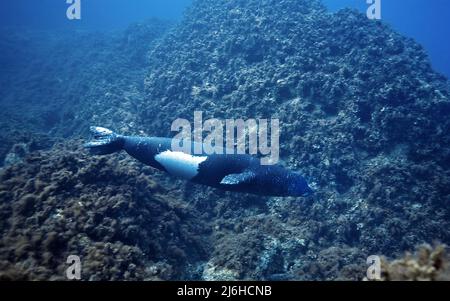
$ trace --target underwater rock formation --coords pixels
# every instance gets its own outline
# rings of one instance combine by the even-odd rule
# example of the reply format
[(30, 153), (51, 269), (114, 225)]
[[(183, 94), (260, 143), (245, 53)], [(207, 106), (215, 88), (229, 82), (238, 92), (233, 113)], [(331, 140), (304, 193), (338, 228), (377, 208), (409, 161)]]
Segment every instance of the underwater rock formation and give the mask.
[(450, 281), (450, 265), (448, 256), (445, 245), (439, 245), (433, 248), (429, 245), (423, 245), (418, 248), (414, 254), (407, 253), (404, 258), (394, 260), (390, 262), (386, 260), (382, 261), (382, 272), (381, 276), (383, 281)]
[[(318, 1), (276, 0), (224, 1), (201, 0), (195, 2), (183, 21), (150, 52), (151, 69), (146, 79), (146, 102), (141, 103), (139, 126), (159, 135), (170, 135), (170, 123), (178, 117), (192, 120), (193, 110), (202, 110), (205, 118), (279, 118), (281, 123), (281, 157), (288, 166), (299, 169), (317, 184), (317, 192), (312, 201), (299, 200), (295, 201), (280, 200), (271, 202), (265, 212), (260, 207), (253, 212), (268, 224), (271, 219), (274, 227), (296, 229), (290, 234), (305, 242), (306, 247), (280, 247), (266, 246), (261, 240), (289, 240), (283, 229), (272, 236), (262, 228), (251, 223), (252, 217), (243, 210), (236, 210), (225, 197), (220, 197), (221, 217), (246, 230), (242, 235), (223, 233), (217, 246), (230, 244), (236, 247), (219, 247), (213, 252), (217, 262), (234, 269), (239, 278), (265, 278), (265, 274), (255, 267), (263, 254), (280, 252), (285, 264), (276, 274), (284, 274), (291, 279), (337, 279), (342, 267), (351, 265), (360, 271), (352, 276), (346, 270), (344, 278), (361, 279), (366, 268), (364, 259), (373, 254), (394, 256), (421, 243), (436, 240), (449, 243), (450, 239), (449, 223), (450, 179), (450, 88), (446, 78), (432, 70), (426, 52), (413, 40), (399, 35), (382, 22), (369, 20), (363, 14), (350, 10), (328, 13)], [(325, 263), (322, 269), (317, 254), (334, 247), (343, 257), (334, 256), (333, 264)], [(238, 250), (241, 243), (248, 252)], [(249, 236), (254, 237), (255, 243), (250, 244)]]
[(67, 144), (58, 144), (50, 151), (36, 152), (26, 157), (24, 162), (5, 168), (0, 174), (0, 280), (64, 280), (68, 266), (66, 260), (69, 255), (79, 255), (82, 265), (82, 280), (132, 280), (183, 279), (195, 277), (192, 267), (207, 258), (206, 242), (210, 231), (206, 224), (190, 206), (180, 201), (176, 191), (167, 191), (151, 179), (151, 171), (139, 170), (127, 159), (116, 157), (106, 158), (102, 157), (94, 158), (84, 153), (79, 140)]

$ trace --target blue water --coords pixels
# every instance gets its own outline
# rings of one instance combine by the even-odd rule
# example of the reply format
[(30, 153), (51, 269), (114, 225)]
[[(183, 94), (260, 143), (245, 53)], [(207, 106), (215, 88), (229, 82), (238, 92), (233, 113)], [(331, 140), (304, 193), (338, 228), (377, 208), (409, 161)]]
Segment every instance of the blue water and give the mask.
[(31, 27), (41, 29), (57, 28), (62, 29), (85, 29), (102, 30), (121, 29), (133, 22), (138, 22), (153, 17), (157, 17), (165, 19), (174, 20), (180, 19), (185, 8), (191, 4), (192, 0), (81, 0), (82, 12), (82, 20), (70, 21), (66, 18), (66, 10), (69, 6), (65, 0), (41, 0), (37, 1), (23, 0), (2, 0), (0, 4), (0, 26), (10, 26)]
[[(133, 22), (141, 21), (151, 17), (156, 17), (173, 20), (179, 20), (182, 16), (183, 12), (193, 0), (108, 0), (82, 1), (82, 21), (69, 21), (65, 15), (67, 5), (65, 0), (41, 0), (37, 1), (23, 0), (5, 0), (0, 2), (0, 27), (18, 26), (23, 28), (50, 29), (54, 28), (63, 29), (83, 29), (102, 30), (121, 29)], [(450, 1), (446, 0), (382, 0), (382, 20), (391, 25), (399, 32), (416, 40), (425, 47), (436, 70), (450, 77), (450, 15)], [(365, 0), (322, 0), (332, 12), (345, 7), (355, 8), (363, 12), (368, 8)]]
[[(425, 47), (431, 59), (434, 69), (450, 77), (450, 1), (446, 0), (382, 0), (382, 20), (389, 24), (399, 32), (409, 37), (413, 38)], [(367, 5), (365, 0), (322, 0), (332, 12), (344, 7), (348, 7), (355, 8), (363, 12), (367, 10)]]

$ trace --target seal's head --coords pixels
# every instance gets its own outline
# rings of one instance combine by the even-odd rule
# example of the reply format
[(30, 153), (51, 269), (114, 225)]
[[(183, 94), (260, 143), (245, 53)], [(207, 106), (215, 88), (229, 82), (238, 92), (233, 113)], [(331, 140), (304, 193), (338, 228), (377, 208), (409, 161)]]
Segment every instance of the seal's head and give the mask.
[(289, 196), (304, 196), (302, 197), (310, 196), (314, 192), (309, 186), (307, 182), (304, 177), (299, 174), (295, 173), (291, 173), (288, 180), (287, 187), (287, 192)]

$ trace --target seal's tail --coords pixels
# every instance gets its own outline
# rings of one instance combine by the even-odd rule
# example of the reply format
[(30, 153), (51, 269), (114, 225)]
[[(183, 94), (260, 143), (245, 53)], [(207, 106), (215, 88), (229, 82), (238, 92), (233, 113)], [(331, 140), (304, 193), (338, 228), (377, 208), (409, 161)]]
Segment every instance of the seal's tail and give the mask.
[(106, 128), (91, 126), (90, 130), (93, 135), (93, 139), (89, 142), (83, 146), (88, 149), (92, 154), (99, 155), (104, 155), (113, 153), (119, 151), (123, 148), (124, 141), (123, 137)]

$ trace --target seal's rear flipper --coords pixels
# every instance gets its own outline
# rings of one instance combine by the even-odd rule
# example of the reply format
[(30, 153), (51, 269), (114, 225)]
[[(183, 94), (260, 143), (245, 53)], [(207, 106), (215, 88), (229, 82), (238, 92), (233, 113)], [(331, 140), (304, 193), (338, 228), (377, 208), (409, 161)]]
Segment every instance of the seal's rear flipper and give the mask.
[(98, 155), (104, 155), (113, 153), (119, 151), (123, 148), (124, 141), (123, 136), (118, 135), (112, 131), (108, 129), (100, 127), (96, 127), (92, 126), (90, 130), (93, 135), (93, 139), (89, 142), (83, 145), (93, 154)]

